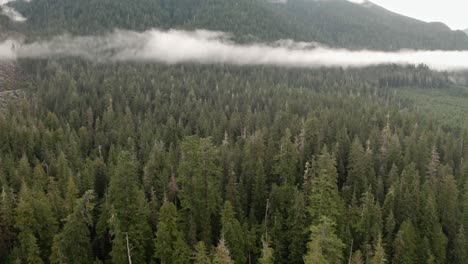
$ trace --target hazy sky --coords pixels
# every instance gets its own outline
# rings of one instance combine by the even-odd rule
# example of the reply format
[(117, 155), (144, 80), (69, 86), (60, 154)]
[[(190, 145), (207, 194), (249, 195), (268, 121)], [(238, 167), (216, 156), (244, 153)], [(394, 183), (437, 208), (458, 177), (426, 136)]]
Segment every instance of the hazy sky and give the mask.
[[(468, 28), (468, 0), (369, 0), (375, 3), (395, 12), (429, 22), (439, 21), (444, 23), (453, 29), (464, 29)], [(359, 0), (350, 0), (353, 1), (361, 1)]]

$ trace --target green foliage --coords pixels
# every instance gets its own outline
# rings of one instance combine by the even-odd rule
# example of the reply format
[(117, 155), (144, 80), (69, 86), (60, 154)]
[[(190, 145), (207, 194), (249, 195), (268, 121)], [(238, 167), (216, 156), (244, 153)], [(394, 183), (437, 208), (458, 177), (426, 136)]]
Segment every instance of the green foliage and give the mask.
[[(116, 162), (111, 169), (112, 174), (109, 186), (109, 200), (111, 205), (110, 216), (111, 229), (118, 241), (117, 245), (121, 248), (124, 238), (127, 245), (128, 243), (132, 248), (132, 260), (136, 262), (143, 262), (147, 257), (146, 251), (151, 240), (147, 235), (150, 231), (150, 227), (148, 223), (148, 206), (143, 192), (139, 187), (136, 168), (136, 161), (133, 155), (129, 152), (123, 151), (118, 156)], [(113, 259), (118, 254), (114, 252)]]
[(236, 219), (232, 204), (228, 201), (224, 203), (224, 207), (221, 213), (222, 235), (224, 238), (227, 247), (231, 253), (233, 260), (237, 263), (244, 263), (247, 261), (246, 250), (246, 244), (244, 231), (238, 220)]
[(273, 264), (274, 262), (274, 255), (273, 253), (274, 251), (270, 246), (268, 242), (264, 240), (263, 242), (262, 240), (262, 248), (261, 255), (258, 261), (259, 264)]
[(304, 258), (304, 263), (316, 263), (313, 261), (317, 261), (317, 263), (328, 263), (337, 264), (342, 262), (343, 258), (343, 253), (344, 245), (342, 241), (337, 237), (335, 223), (328, 218), (323, 215), (320, 220), (319, 224), (312, 226), (311, 229), (310, 240), (307, 245), (308, 251)]
[(216, 247), (213, 255), (213, 259), (212, 263), (215, 264), (233, 264), (235, 263), (232, 259), (230, 255), (229, 249), (226, 246), (223, 239), (221, 239)]
[[(417, 68), (385, 66), (366, 69), (286, 69), (270, 67), (252, 67), (134, 64), (95, 65), (71, 59), (44, 61), (19, 61), (28, 76), (27, 99), (0, 114), (0, 181), (2, 185), (0, 204), (0, 262), (66, 262), (129, 263), (175, 262), (220, 263), (242, 263), (251, 260), (281, 263), (353, 263), (392, 261), (398, 263), (459, 263), (464, 255), (462, 233), (468, 218), (466, 187), (467, 165), (466, 131), (439, 123), (429, 113), (422, 113), (393, 93), (393, 88), (379, 87), (379, 81), (395, 73), (395, 83), (406, 73), (416, 80), (433, 79), (436, 86), (444, 75)], [(94, 190), (96, 209), (82, 211), (82, 198), (89, 189)]]
[(189, 137), (181, 143), (182, 159), (178, 171), (182, 188), (180, 196), (182, 207), (182, 213), (184, 221), (189, 221), (185, 224), (190, 228), (190, 234), (189, 238), (193, 240), (197, 238), (208, 244), (213, 240), (210, 222), (211, 223), (220, 207), (221, 200), (220, 193), (220, 172), (216, 162), (217, 160), (217, 150), (212, 144), (209, 139), (200, 139), (196, 137)]
[(123, 29), (143, 30), (154, 27), (169, 28), (201, 28), (235, 33), (241, 41), (292, 39), (303, 41), (316, 41), (332, 46), (347, 47), (352, 49), (363, 48), (385, 50), (399, 50), (404, 48), (421, 49), (466, 49), (468, 45), (468, 37), (461, 31), (455, 32), (443, 24), (435, 23), (427, 23), (393, 13), (377, 6), (363, 6), (344, 1), (322, 1), (292, 0), (282, 3), (277, 3), (265, 0), (200, 0), (196, 1), (178, 0), (135, 0), (130, 2), (123, 0), (105, 0), (101, 1), (83, 0), (79, 2), (68, 0), (57, 1), (49, 0), (28, 1), (20, 1), (13, 3), (16, 9), (28, 18), (26, 29), (33, 34), (53, 34), (67, 32), (75, 34), (89, 34), (108, 31), (118, 28)]
[(392, 262), (396, 264), (405, 263), (405, 264), (418, 263), (417, 249), (418, 241), (417, 235), (413, 225), (409, 220), (405, 220), (401, 226), (395, 238), (394, 243), (394, 254)]
[(158, 226), (158, 230), (156, 234), (155, 247), (155, 257), (161, 261), (161, 263), (176, 263), (178, 264), (189, 263), (190, 257), (190, 253), (189, 248), (184, 239), (183, 234), (178, 227), (178, 220), (177, 209), (172, 203), (166, 202), (160, 209)]
[(194, 264), (211, 264), (211, 259), (207, 252), (207, 250), (206, 246), (204, 242), (200, 241), (195, 246), (195, 253), (193, 261)]
[(94, 196), (93, 191), (88, 191), (83, 196), (83, 197), (76, 201), (76, 206), (71, 214), (67, 217), (66, 222), (61, 232), (55, 236), (52, 248), (51, 263), (91, 263), (94, 259), (92, 252), (91, 241), (90, 227), (92, 227), (93, 221), (92, 212), (94, 208), (94, 202), (93, 204)]
[(329, 154), (328, 150), (325, 146), (317, 160), (317, 169), (316, 174), (312, 179), (312, 190), (310, 191), (309, 204), (312, 204), (309, 208), (309, 213), (314, 222), (318, 222), (323, 215), (336, 222), (337, 218), (340, 216), (342, 208), (342, 201), (338, 191), (337, 182), (336, 162), (333, 156)]

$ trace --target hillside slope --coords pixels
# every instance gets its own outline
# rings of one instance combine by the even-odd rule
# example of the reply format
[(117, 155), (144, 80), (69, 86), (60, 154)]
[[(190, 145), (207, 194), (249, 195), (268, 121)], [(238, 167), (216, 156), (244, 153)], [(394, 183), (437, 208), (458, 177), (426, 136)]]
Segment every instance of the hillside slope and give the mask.
[(461, 31), (453, 31), (441, 23), (427, 23), (393, 13), (373, 4), (358, 5), (342, 0), (315, 1), (311, 0), (290, 0), (286, 2), (266, 0), (161, 0), (103, 0), (99, 1), (87, 0), (76, 1), (72, 0), (36, 0), (29, 2), (22, 1), (10, 3), (28, 19), (26, 28), (29, 33), (37, 36), (50, 35), (66, 32), (77, 34), (91, 34), (108, 31), (117, 28), (140, 30), (154, 27), (165, 28), (183, 28), (187, 29), (200, 28), (232, 32), (242, 41), (264, 41), (290, 38), (302, 41), (317, 41), (331, 46), (358, 49), (365, 48), (387, 50), (396, 50), (404, 48), (419, 49), (436, 49), (453, 50), (468, 49), (468, 37)]

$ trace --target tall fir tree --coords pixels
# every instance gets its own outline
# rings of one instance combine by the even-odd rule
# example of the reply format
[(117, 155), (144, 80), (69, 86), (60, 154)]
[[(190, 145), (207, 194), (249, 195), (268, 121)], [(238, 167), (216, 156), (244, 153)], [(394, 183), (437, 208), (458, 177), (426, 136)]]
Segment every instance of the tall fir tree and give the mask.
[[(134, 155), (129, 152), (123, 151), (118, 155), (116, 164), (111, 169), (112, 175), (109, 186), (109, 201), (111, 206), (109, 222), (114, 218), (116, 219), (113, 221), (119, 224), (111, 226), (111, 231), (117, 235), (115, 238), (124, 239), (120, 236), (124, 235), (132, 249), (132, 254), (133, 262), (138, 263), (144, 263), (148, 257), (148, 249), (152, 238), (147, 234), (152, 232), (148, 222), (149, 216), (149, 212), (147, 202), (143, 191), (139, 185), (139, 180), (137, 177), (137, 165)], [(119, 230), (112, 230), (114, 226), (118, 226)]]
[(223, 239), (221, 239), (218, 244), (213, 254), (213, 259), (212, 264), (233, 264), (235, 263), (232, 259), (228, 248), (227, 248)]
[(328, 151), (325, 146), (317, 160), (317, 167), (316, 174), (312, 180), (312, 185), (308, 202), (309, 206), (308, 211), (314, 223), (318, 223), (323, 215), (336, 223), (338, 217), (342, 214), (343, 203), (338, 191), (337, 180), (337, 171), (335, 165), (335, 161), (332, 155), (328, 153)]
[(319, 224), (311, 226), (310, 231), (310, 239), (307, 245), (308, 250), (306, 256), (305, 254), (304, 261), (307, 263), (314, 263), (312, 261), (321, 261), (325, 259), (327, 263), (334, 264), (338, 264), (343, 262), (343, 257), (344, 243), (340, 240), (336, 234), (336, 230), (335, 223), (331, 220), (325, 216), (322, 216), (320, 220)]
[(232, 257), (235, 262), (239, 264), (247, 262), (246, 249), (246, 236), (244, 231), (240, 223), (236, 218), (234, 210), (230, 202), (226, 201), (223, 209), (221, 215), (221, 220), (222, 228), (221, 232), (227, 247), (228, 247)]
[(12, 189), (5, 186), (3, 186), (0, 195), (0, 262), (6, 262), (6, 259), (9, 254), (16, 236), (15, 223), (15, 216), (16, 198), (14, 193)]
[(94, 195), (93, 191), (87, 191), (76, 203), (72, 213), (67, 217), (66, 222), (61, 232), (55, 236), (52, 248), (52, 254), (50, 260), (51, 263), (63, 264), (68, 263), (72, 264), (85, 263), (91, 263), (94, 259), (92, 250), (91, 231), (90, 229), (93, 225), (93, 218), (92, 214), (94, 209)]
[(258, 259), (258, 263), (261, 264), (274, 264), (274, 251), (272, 247), (270, 247), (269, 243), (267, 240), (263, 240), (262, 243), (262, 248), (260, 258)]
[(196, 264), (211, 264), (211, 260), (209, 255), (207, 252), (207, 248), (204, 242), (202, 240), (195, 245), (195, 251), (193, 259), (193, 263)]
[(212, 221), (217, 217), (221, 204), (220, 182), (221, 180), (220, 169), (217, 164), (217, 150), (212, 144), (209, 139), (200, 139), (196, 137), (190, 137), (185, 139), (181, 146), (182, 156), (178, 171), (180, 177), (181, 187), (180, 197), (181, 201), (183, 219), (184, 219), (190, 244), (200, 240), (207, 244), (211, 244), (213, 238)]
[(163, 204), (160, 210), (159, 215), (158, 229), (156, 233), (155, 246), (155, 257), (163, 264), (179, 264), (190, 263), (190, 250), (184, 239), (183, 235), (178, 226), (178, 214), (175, 205), (169, 202)]
[(414, 227), (410, 220), (405, 220), (401, 226), (395, 238), (394, 243), (394, 250), (393, 248), (394, 253), (392, 263), (397, 264), (407, 264), (418, 263), (418, 257), (417, 252), (418, 248), (418, 240), (416, 232)]

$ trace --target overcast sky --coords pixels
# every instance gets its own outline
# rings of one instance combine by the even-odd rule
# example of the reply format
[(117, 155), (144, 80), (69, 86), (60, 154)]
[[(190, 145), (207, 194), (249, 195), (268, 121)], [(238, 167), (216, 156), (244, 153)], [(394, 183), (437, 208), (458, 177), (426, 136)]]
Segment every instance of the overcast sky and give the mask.
[[(369, 0), (392, 11), (428, 22), (440, 21), (446, 24), (453, 29), (464, 29), (468, 28), (468, 0)], [(358, 1), (360, 0), (353, 0)]]

